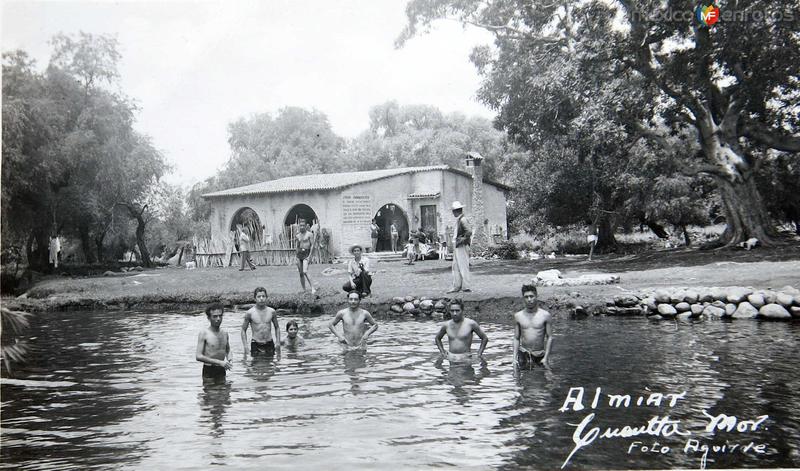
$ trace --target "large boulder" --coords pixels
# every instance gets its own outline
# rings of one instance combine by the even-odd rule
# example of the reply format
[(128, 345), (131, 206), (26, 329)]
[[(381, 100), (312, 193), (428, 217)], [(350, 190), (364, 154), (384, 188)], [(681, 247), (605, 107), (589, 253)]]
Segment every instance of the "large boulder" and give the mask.
[(686, 297), (686, 292), (683, 290), (679, 290), (672, 293), (671, 293), (669, 302), (673, 304), (676, 304), (684, 301), (685, 295)]
[(441, 299), (434, 304), (434, 310), (438, 312), (444, 312), (446, 309), (446, 305)]
[(619, 295), (614, 297), (614, 305), (621, 307), (631, 307), (636, 306), (639, 302), (639, 298), (634, 295)]
[(757, 317), (759, 313), (758, 309), (750, 303), (746, 301), (742, 301), (737, 307), (735, 311), (732, 316), (735, 319), (749, 319)]
[(788, 309), (794, 304), (794, 298), (792, 295), (784, 293), (778, 293), (776, 299), (777, 303)]
[(689, 303), (689, 304), (693, 304), (698, 302), (700, 297), (699, 293), (697, 291), (689, 290), (688, 289), (685, 294), (683, 301)]
[(780, 291), (784, 293), (790, 294), (796, 298), (800, 297), (800, 290), (791, 286), (788, 285), (783, 287)]
[(698, 317), (702, 314), (704, 307), (702, 304), (697, 303), (690, 305), (690, 310), (692, 314), (693, 317)]
[(401, 305), (397, 304), (393, 304), (390, 308), (391, 311), (397, 313), (401, 313), (403, 312), (403, 308)]
[(764, 297), (761, 293), (753, 293), (747, 297), (747, 302), (757, 309), (759, 309), (766, 304)]
[(406, 301), (404, 297), (401, 297), (397, 296), (399, 297), (394, 297), (392, 298), (392, 302), (398, 304), (404, 304)]
[(681, 312), (677, 314), (676, 319), (683, 321), (684, 321), (688, 320), (692, 318), (692, 316), (691, 312), (686, 311), (688, 312)]
[(413, 302), (406, 302), (403, 306), (403, 311), (407, 312), (411, 312), (415, 310), (416, 308)]
[(800, 318), (800, 307), (798, 307), (794, 306), (790, 308), (790, 312), (793, 318), (798, 319), (796, 318)]
[(711, 297), (715, 300), (720, 301), (726, 301), (727, 299), (727, 292), (725, 289), (717, 287), (712, 287), (710, 290)]
[(657, 309), (657, 305), (656, 300), (653, 296), (648, 296), (641, 301), (641, 304), (647, 307), (651, 312), (656, 310)]
[(405, 302), (413, 302), (415, 298), (414, 297), (414, 296), (409, 295), (404, 298)]
[(763, 296), (766, 304), (773, 304), (777, 302), (777, 295), (778, 294), (773, 291), (769, 290), (764, 290), (766, 291), (760, 291)]
[(708, 302), (709, 303), (713, 301), (715, 299), (713, 295), (709, 289), (705, 289), (700, 295), (698, 301), (702, 303)]
[(711, 318), (719, 318), (721, 317), (726, 313), (724, 308), (717, 307), (712, 304), (705, 307), (702, 314), (706, 317)]
[(725, 316), (727, 317), (731, 317), (735, 312), (737, 308), (737, 304), (735, 304), (730, 303), (725, 305)]
[(760, 317), (767, 318), (765, 319), (782, 320), (791, 319), (791, 314), (782, 306), (778, 304), (768, 304), (759, 309)]
[(726, 301), (730, 303), (737, 304), (747, 299), (748, 294), (749, 296), (754, 291), (744, 288), (731, 288), (727, 294)]
[(664, 289), (660, 289), (655, 291), (654, 297), (657, 303), (669, 303), (670, 301), (671, 296), (669, 291)]
[(429, 299), (426, 299), (421, 301), (418, 307), (424, 311), (428, 311), (433, 310), (434, 306), (434, 305), (433, 301)]
[(690, 311), (691, 307), (690, 303), (684, 302), (679, 302), (674, 306), (678, 313), (686, 312)]
[(663, 303), (664, 304), (659, 304), (657, 308), (657, 312), (664, 317), (673, 317), (677, 314), (677, 310), (671, 304)]

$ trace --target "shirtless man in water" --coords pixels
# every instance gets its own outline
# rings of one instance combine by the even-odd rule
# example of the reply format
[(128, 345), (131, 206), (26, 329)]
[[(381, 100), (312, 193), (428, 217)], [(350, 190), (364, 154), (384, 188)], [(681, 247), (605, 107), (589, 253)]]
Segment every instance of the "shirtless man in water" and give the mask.
[[(349, 307), (338, 311), (334, 319), (329, 325), (329, 329), (338, 339), (342, 343), (350, 347), (364, 347), (369, 336), (377, 330), (378, 326), (369, 312), (359, 307), (361, 300), (360, 294), (354, 291), (347, 294)], [(338, 332), (335, 327), (339, 322), (343, 322), (343, 335)]]
[(539, 307), (537, 288), (533, 285), (525, 284), (522, 288), (522, 294), (525, 301), (525, 309), (514, 314), (515, 332), (513, 341), (514, 357), (513, 364), (517, 366), (531, 367), (538, 363), (542, 364), (545, 368), (549, 368), (549, 360), (552, 344), (552, 321), (551, 314)]
[[(451, 361), (469, 361), (471, 356), (471, 346), (473, 338), (473, 334), (477, 334), (481, 340), (481, 343), (477, 353), (478, 357), (481, 357), (488, 343), (488, 338), (476, 321), (464, 317), (463, 310), (463, 301), (456, 299), (450, 301), (449, 308), (452, 320), (442, 323), (439, 331), (435, 338), (435, 342), (442, 356)], [(445, 351), (442, 340), (446, 334), (448, 337), (448, 351)]]
[(299, 228), (299, 232), (296, 236), (297, 247), (296, 256), (301, 285), (304, 292), (306, 289), (306, 279), (311, 287), (312, 294), (314, 294), (316, 291), (308, 275), (309, 258), (313, 242), (313, 234), (307, 230), (307, 225), (305, 219), (299, 219), (298, 222)]
[[(273, 356), (276, 351), (280, 352), (281, 339), (277, 316), (275, 310), (267, 306), (267, 291), (264, 287), (259, 287), (254, 290), (254, 296), (256, 304), (246, 312), (241, 330), (241, 338), (244, 349), (245, 359), (248, 353), (247, 330), (249, 326), (252, 330), (252, 339), (249, 350), (250, 355), (254, 357), (260, 355)], [(273, 326), (276, 338), (274, 341), (272, 337)]]
[(213, 303), (207, 307), (205, 311), (209, 322), (209, 327), (199, 333), (196, 350), (196, 360), (203, 363), (202, 377), (204, 382), (224, 382), (226, 375), (226, 371), (231, 369), (232, 365), (230, 358), (230, 346), (228, 334), (220, 329), (223, 317), (224, 307), (218, 303)]

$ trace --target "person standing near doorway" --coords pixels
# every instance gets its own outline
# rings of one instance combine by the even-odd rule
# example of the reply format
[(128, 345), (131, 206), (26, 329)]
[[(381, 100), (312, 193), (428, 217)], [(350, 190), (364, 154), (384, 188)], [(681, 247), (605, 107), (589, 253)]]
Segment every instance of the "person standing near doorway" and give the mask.
[(312, 294), (317, 293), (308, 275), (309, 256), (313, 242), (313, 236), (311, 232), (307, 230), (307, 222), (303, 219), (298, 220), (299, 231), (296, 237), (296, 245), (297, 243), (296, 253), (297, 263), (301, 284), (303, 291), (306, 291), (306, 279), (311, 289)]
[(376, 223), (376, 219), (372, 219), (370, 228), (371, 232), (371, 252), (374, 253), (377, 251), (377, 245), (380, 229)]
[(397, 244), (399, 237), (399, 233), (395, 224), (393, 220), (390, 226), (391, 244), (392, 251), (395, 253), (397, 252)]
[(456, 219), (454, 240), (452, 272), (453, 276), (453, 285), (449, 293), (461, 291), (467, 292), (471, 292), (469, 285), (469, 253), (472, 234), (472, 228), (470, 223), (463, 212), (464, 205), (458, 201), (452, 203), (452, 209), (453, 215)]
[(252, 270), (256, 269), (255, 265), (252, 261), (249, 250), (250, 250), (250, 238), (248, 234), (246, 228), (245, 230), (241, 224), (237, 226), (238, 231), (240, 255), (241, 257), (241, 263), (239, 271), (243, 271), (246, 266)]

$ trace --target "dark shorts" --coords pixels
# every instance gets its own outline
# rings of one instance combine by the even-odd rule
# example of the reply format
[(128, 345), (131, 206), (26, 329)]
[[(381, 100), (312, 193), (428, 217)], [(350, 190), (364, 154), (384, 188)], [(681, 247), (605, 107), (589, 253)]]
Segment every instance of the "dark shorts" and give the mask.
[(226, 376), (226, 368), (216, 365), (210, 365), (204, 364), (202, 371), (202, 377), (205, 379), (224, 380)]
[(517, 350), (517, 360), (519, 365), (525, 367), (532, 367), (536, 365), (541, 365), (544, 357), (544, 352), (531, 353), (523, 350)]
[(296, 256), (299, 261), (305, 260), (309, 256), (310, 250), (306, 249), (298, 249), (297, 252)]
[(270, 340), (269, 342), (263, 343), (252, 341), (250, 350), (251, 352), (251, 356), (256, 356), (260, 355), (273, 356), (275, 353), (275, 346), (274, 341)]

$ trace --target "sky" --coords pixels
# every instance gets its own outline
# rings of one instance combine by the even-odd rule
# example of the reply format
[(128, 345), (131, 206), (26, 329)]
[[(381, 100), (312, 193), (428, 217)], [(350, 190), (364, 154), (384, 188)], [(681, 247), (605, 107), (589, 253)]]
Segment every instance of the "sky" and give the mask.
[(394, 41), (406, 24), (405, 0), (308, 0), (125, 2), (16, 1), (0, 0), (2, 51), (24, 49), (44, 69), (52, 51), (48, 41), (57, 33), (76, 34), (80, 31), (117, 37), (122, 58), (119, 66), (121, 90), (139, 105), (136, 129), (148, 135), (175, 168), (166, 181), (188, 186), (215, 174), (231, 156), (227, 141), (227, 125), (239, 118), (265, 112), (275, 113), (281, 108), (293, 105), (326, 113), (336, 134), (352, 138), (368, 128), (368, 108), (392, 99), (402, 104), (430, 104), (442, 110), (492, 118), (494, 114), (477, 100), (476, 93), (481, 81), (468, 56), (473, 46), (492, 42), (489, 33), (473, 28), (465, 29), (454, 21), (439, 21), (429, 34), (417, 36), (400, 49), (394, 49)]

